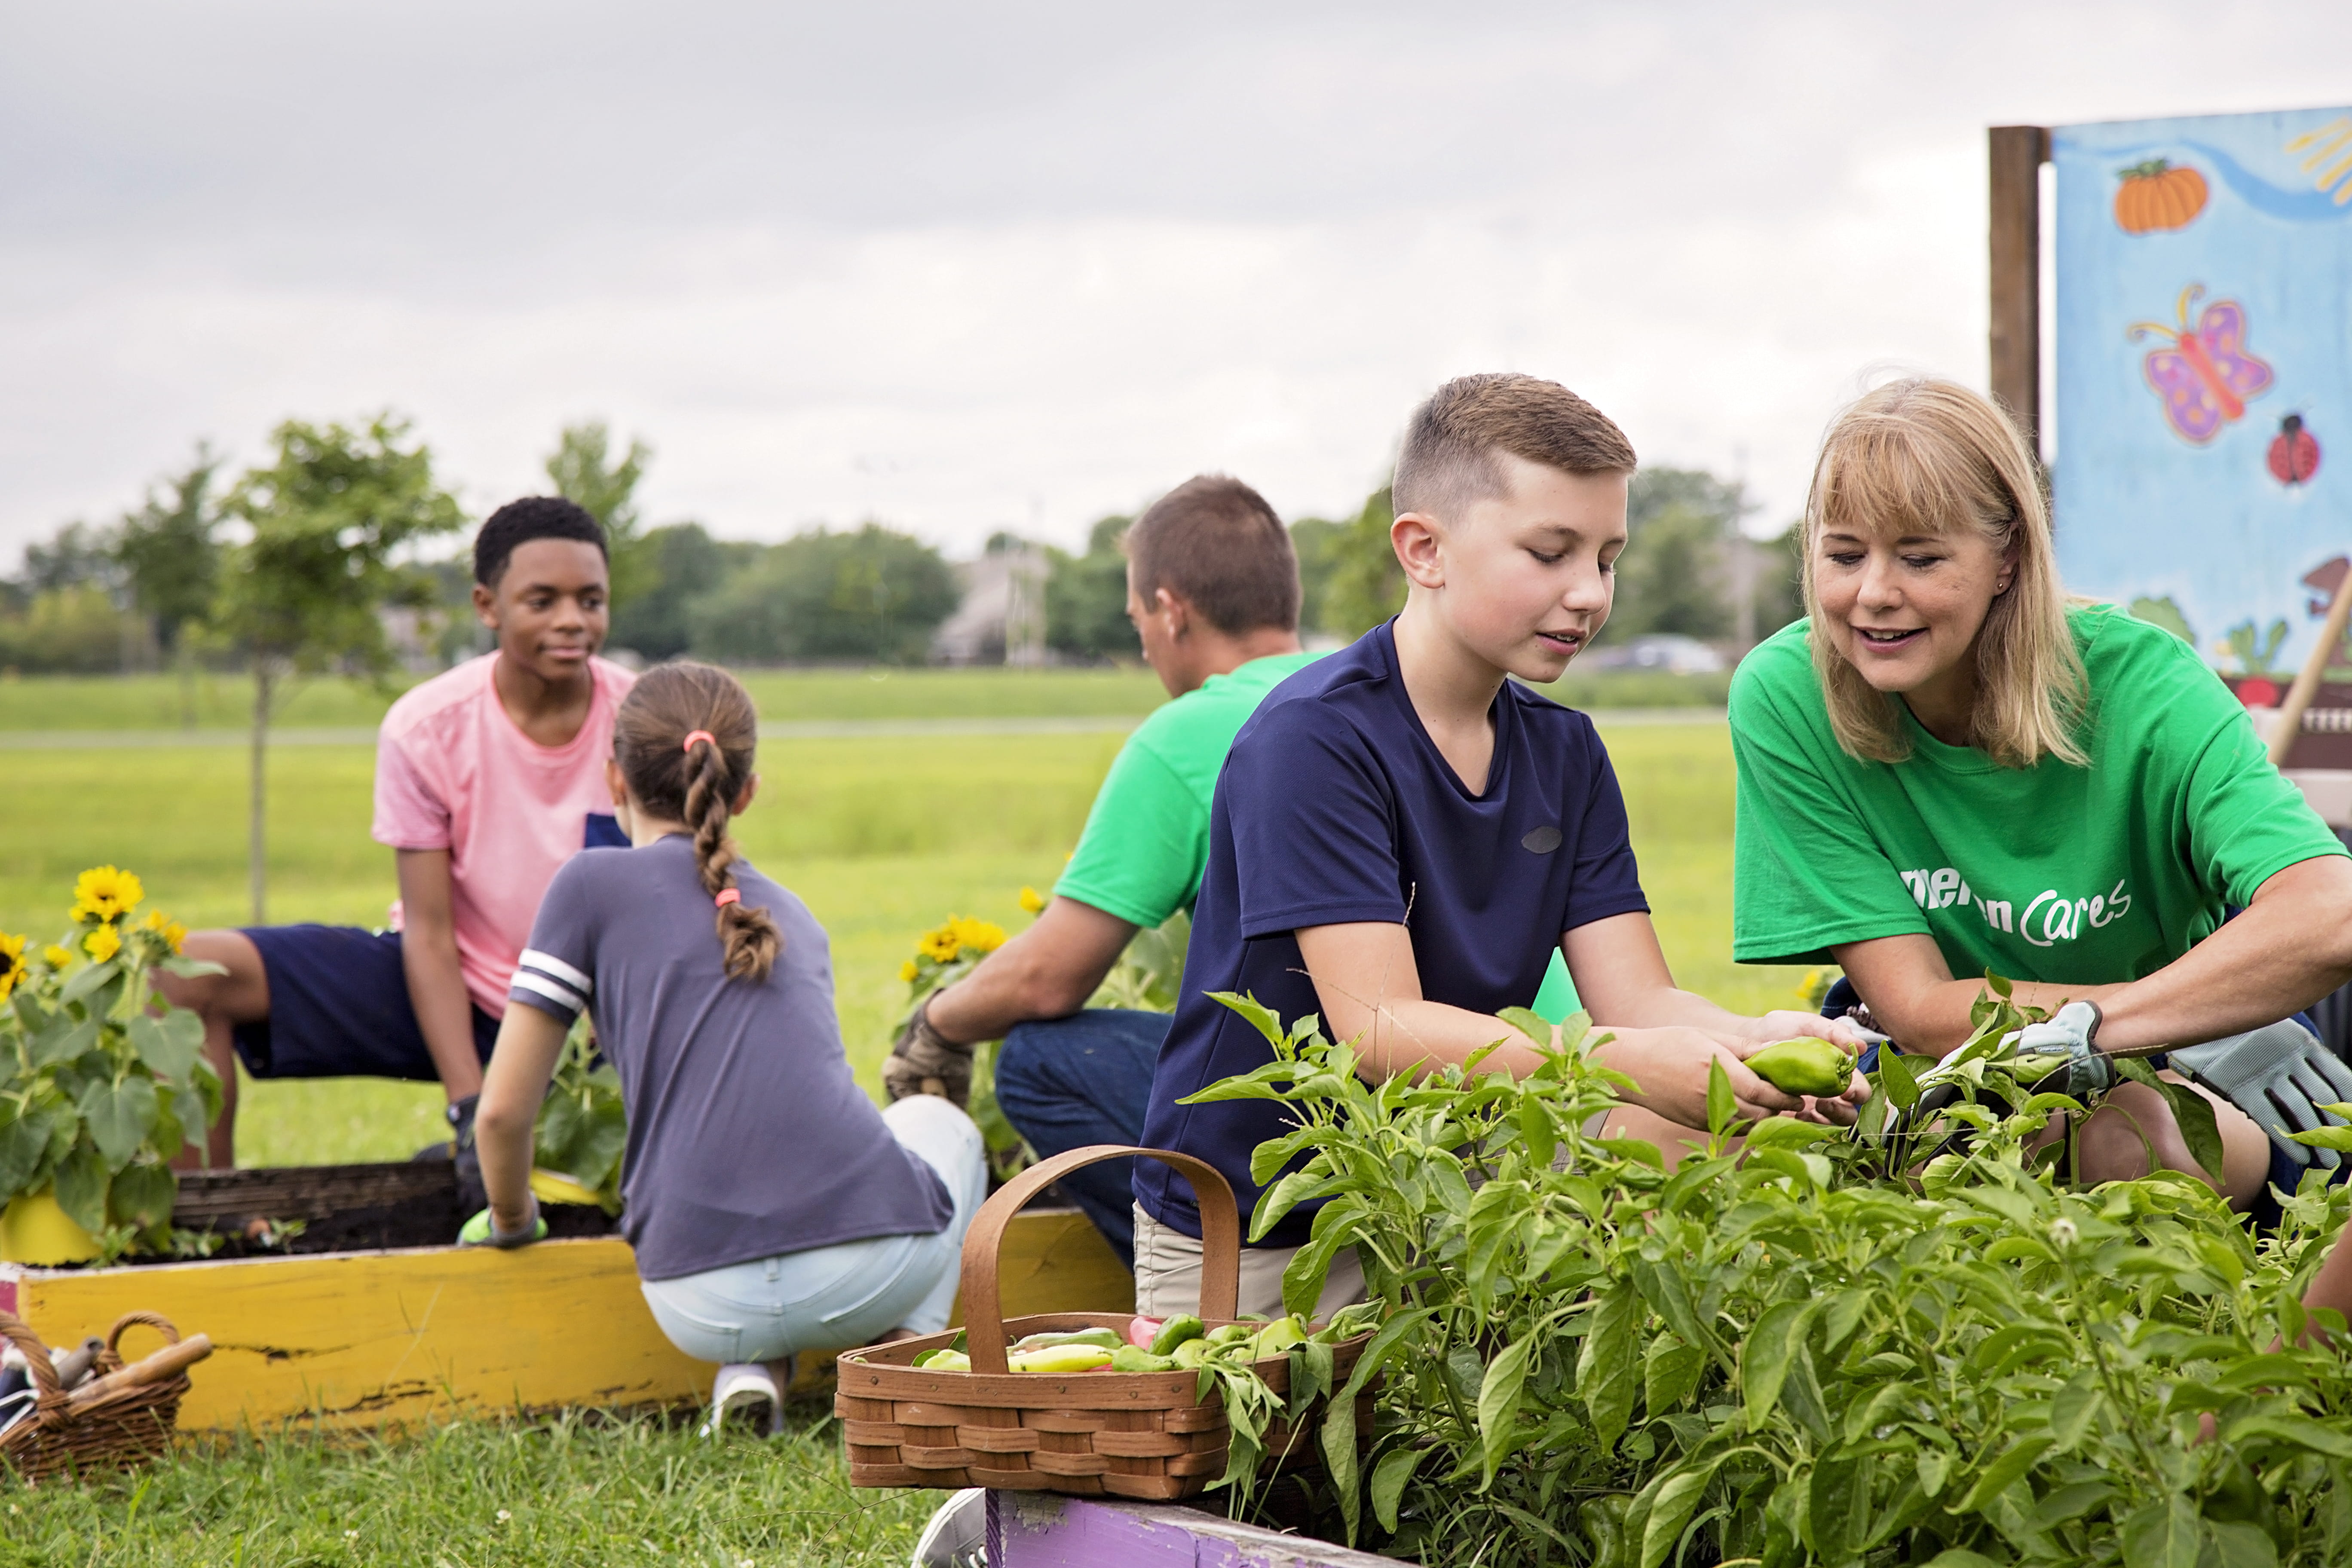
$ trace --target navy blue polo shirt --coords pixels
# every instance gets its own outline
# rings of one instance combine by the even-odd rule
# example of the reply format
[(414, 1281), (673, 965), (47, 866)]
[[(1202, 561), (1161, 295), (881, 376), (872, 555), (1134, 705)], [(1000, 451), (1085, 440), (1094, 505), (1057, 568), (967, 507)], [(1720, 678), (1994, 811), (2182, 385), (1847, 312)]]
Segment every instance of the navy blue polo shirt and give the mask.
[[(1179, 1005), (1157, 1065), (1142, 1142), (1191, 1153), (1216, 1166), (1232, 1184), (1246, 1230), (1260, 1188), (1249, 1178), (1252, 1151), (1295, 1125), (1284, 1107), (1263, 1100), (1179, 1105), (1208, 1084), (1262, 1067), (1272, 1054), (1256, 1029), (1209, 994), (1248, 994), (1288, 1021), (1322, 1009), (1294, 936), (1297, 929), (1349, 922), (1405, 922), (1426, 998), (1485, 1014), (1534, 1001), (1563, 931), (1647, 906), (1638, 879), (1623, 802), (1606, 752), (1589, 718), (1507, 680), (1492, 706), (1495, 748), (1484, 794), (1470, 794), (1426, 733), (1397, 673), (1391, 626), (1384, 625), (1277, 685), (1238, 734), (1214, 791), (1209, 856), (1198, 898)], [(1133, 1191), (1146, 1214), (1189, 1237), (1201, 1231), (1191, 1185), (1162, 1164), (1137, 1161)], [(1300, 1205), (1261, 1244), (1291, 1247), (1307, 1241), (1315, 1205)]]

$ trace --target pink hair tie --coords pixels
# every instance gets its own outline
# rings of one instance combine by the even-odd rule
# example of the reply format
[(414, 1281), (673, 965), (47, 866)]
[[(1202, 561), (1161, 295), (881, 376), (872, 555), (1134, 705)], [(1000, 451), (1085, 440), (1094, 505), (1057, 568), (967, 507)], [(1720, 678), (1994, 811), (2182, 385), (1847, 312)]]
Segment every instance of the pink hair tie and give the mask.
[(740, 889), (729, 888), (719, 891), (714, 898), (714, 907), (723, 908), (729, 905), (740, 903)]
[(698, 740), (709, 742), (716, 749), (718, 745), (716, 738), (709, 731), (703, 730), (694, 730), (686, 736), (682, 744), (682, 750), (689, 752)]

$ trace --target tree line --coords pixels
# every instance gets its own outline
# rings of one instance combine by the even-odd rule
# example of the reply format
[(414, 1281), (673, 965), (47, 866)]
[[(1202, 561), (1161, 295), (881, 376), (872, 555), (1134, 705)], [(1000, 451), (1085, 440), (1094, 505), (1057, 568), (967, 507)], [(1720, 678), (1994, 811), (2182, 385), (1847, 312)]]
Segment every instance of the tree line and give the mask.
[[(272, 458), (230, 480), (207, 447), (110, 526), (74, 521), (26, 551), (21, 574), (0, 582), (0, 666), (28, 673), (203, 666), (252, 668), (267, 681), (313, 669), (381, 676), (402, 652), (451, 663), (483, 646), (468, 609), (469, 563), (462, 554), (420, 562), (419, 550), (468, 523), (404, 422), (385, 414), (361, 427), (289, 422), (273, 434)], [(717, 537), (697, 521), (646, 526), (635, 493), (655, 454), (639, 439), (620, 449), (603, 423), (566, 426), (543, 465), (552, 488), (601, 519), (612, 537), (614, 609), (610, 645), (656, 660), (687, 654), (730, 664), (920, 663), (961, 595), (955, 569), (934, 545), (871, 520), (852, 529), (816, 528), (773, 544)], [(1654, 468), (1635, 477), (1609, 642), (1664, 632), (1711, 641), (1765, 636), (1800, 614), (1791, 541), (1747, 542), (1741, 487), (1699, 469)], [(1390, 500), (1385, 489), (1372, 492), (1354, 515), (1292, 523), (1304, 591), (1302, 627), (1311, 634), (1350, 639), (1402, 605), (1405, 582), (1389, 544)], [(1085, 663), (1134, 658), (1139, 652), (1125, 615), (1124, 514), (1093, 523), (1082, 550), (1045, 546), (1046, 646), (1061, 659)], [(386, 636), (387, 609), (412, 611), (402, 648)]]

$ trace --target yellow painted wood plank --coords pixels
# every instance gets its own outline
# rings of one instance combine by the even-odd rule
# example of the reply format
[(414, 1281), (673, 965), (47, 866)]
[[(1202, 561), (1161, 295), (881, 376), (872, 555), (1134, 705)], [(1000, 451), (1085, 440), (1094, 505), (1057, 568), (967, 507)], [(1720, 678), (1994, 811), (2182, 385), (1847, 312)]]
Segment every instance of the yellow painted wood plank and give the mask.
[[(447, 1247), (150, 1266), (102, 1270), (24, 1270), (14, 1281), (17, 1312), (48, 1342), (73, 1343), (131, 1310), (160, 1311), (186, 1332), (208, 1332), (216, 1352), (194, 1369), (180, 1423), (191, 1431), (312, 1419), (329, 1426), (370, 1426), (520, 1407), (620, 1406), (704, 1398), (713, 1369), (677, 1352), (661, 1332), (640, 1295), (631, 1249), (618, 1237), (548, 1241), (519, 1251)], [(1132, 1280), (1081, 1213), (1064, 1210), (1024, 1213), (1008, 1227), (1001, 1265), (1007, 1313), (1129, 1310)], [(830, 1371), (828, 1356), (803, 1357), (803, 1382), (815, 1384)]]

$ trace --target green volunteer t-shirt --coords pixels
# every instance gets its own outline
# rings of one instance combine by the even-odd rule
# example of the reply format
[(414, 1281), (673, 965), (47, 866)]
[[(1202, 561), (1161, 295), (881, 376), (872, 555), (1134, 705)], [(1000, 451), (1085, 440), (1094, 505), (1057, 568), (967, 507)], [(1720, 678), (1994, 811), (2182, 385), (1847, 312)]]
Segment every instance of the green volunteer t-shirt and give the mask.
[(1932, 935), (1956, 978), (1992, 971), (2015, 979), (2103, 984), (2139, 978), (2179, 958), (2281, 868), (2345, 849), (2293, 784), (2273, 769), (2244, 709), (2185, 642), (2107, 605), (2068, 613), (2090, 686), (2084, 769), (2046, 758), (2032, 769), (2002, 768), (1979, 749), (1943, 744), (1901, 710), (1914, 752), (1899, 764), (1857, 761), (1838, 748), (1810, 657), (1806, 620), (1782, 629), (1742, 661), (1730, 689), (1730, 723), (1738, 771), (1734, 958), (1743, 962), (1826, 962), (1835, 944), (1900, 934)]
[(1273, 687), (1318, 656), (1304, 652), (1255, 658), (1160, 707), (1142, 721), (1118, 752), (1092, 805), (1078, 845), (1054, 891), (1142, 927), (1156, 927), (1196, 900), (1208, 850), (1210, 814), (1215, 784), (1236, 734)]

